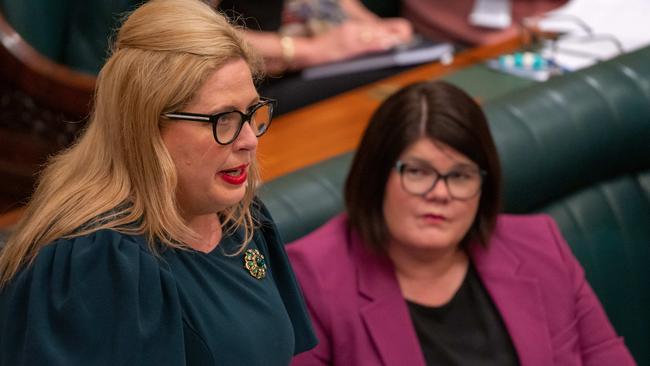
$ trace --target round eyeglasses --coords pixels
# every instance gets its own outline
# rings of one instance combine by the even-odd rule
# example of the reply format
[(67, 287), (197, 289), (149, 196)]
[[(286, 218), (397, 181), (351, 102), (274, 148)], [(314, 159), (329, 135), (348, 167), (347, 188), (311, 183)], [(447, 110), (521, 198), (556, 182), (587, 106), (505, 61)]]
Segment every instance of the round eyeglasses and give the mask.
[(455, 170), (443, 175), (431, 167), (405, 163), (401, 161), (397, 161), (395, 168), (400, 175), (401, 185), (406, 192), (416, 195), (425, 195), (435, 187), (439, 180), (443, 180), (451, 197), (458, 200), (467, 200), (477, 195), (481, 189), (483, 178), (487, 173), (483, 170), (471, 168), (467, 168)]
[(236, 110), (218, 113), (211, 115), (181, 112), (166, 113), (162, 116), (174, 120), (179, 120), (199, 122), (208, 122), (212, 124), (213, 135), (216, 142), (222, 145), (227, 145), (233, 142), (239, 135), (245, 122), (249, 123), (256, 137), (262, 136), (268, 129), (271, 123), (274, 108), (277, 104), (277, 101), (269, 98), (260, 98), (260, 102), (251, 107), (247, 113)]

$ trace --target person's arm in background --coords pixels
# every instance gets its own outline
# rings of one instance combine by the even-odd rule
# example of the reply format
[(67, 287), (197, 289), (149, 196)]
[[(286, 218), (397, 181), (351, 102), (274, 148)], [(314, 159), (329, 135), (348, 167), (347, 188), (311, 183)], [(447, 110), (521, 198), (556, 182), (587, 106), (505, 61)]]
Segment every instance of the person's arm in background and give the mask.
[(367, 53), (387, 50), (399, 44), (409, 42), (412, 36), (412, 28), (410, 22), (402, 18), (396, 18), (382, 19), (363, 6), (358, 0), (341, 0), (340, 4), (347, 16), (348, 20), (324, 33), (311, 37), (290, 37), (283, 39), (281, 35), (275, 32), (245, 31), (245, 39), (257, 49), (264, 59), (268, 72), (272, 74), (290, 70), (299, 70), (307, 67), (354, 57)]
[[(393, 30), (394, 26), (385, 24), (381, 22), (369, 22), (348, 21), (322, 34), (312, 37), (289, 37), (290, 46), (283, 45), (282, 37), (277, 33), (273, 32), (245, 31), (245, 38), (264, 58), (267, 70), (271, 74), (288, 70), (298, 70), (311, 66), (351, 58), (365, 53), (376, 52), (386, 50), (409, 40), (411, 35), (409, 26), (407, 31), (400, 28), (399, 32)], [(286, 47), (290, 47), (292, 49), (287, 52)], [(286, 52), (292, 53), (287, 57)]]
[(356, 21), (369, 22), (377, 22), (388, 28), (392, 34), (401, 39), (402, 42), (407, 42), (412, 36), (413, 30), (410, 21), (404, 18), (381, 18), (368, 9), (358, 0), (340, 0), (341, 7), (349, 18)]

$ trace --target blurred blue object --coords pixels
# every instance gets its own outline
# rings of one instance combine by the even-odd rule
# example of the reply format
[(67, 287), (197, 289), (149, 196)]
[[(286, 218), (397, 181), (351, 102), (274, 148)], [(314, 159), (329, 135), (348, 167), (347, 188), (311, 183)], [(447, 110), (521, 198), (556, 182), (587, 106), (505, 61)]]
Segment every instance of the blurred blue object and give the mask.
[(502, 72), (537, 81), (547, 81), (551, 76), (560, 75), (565, 71), (550, 59), (543, 57), (541, 54), (533, 52), (518, 52), (500, 56), (497, 58), (489, 60), (485, 63), (491, 68)]

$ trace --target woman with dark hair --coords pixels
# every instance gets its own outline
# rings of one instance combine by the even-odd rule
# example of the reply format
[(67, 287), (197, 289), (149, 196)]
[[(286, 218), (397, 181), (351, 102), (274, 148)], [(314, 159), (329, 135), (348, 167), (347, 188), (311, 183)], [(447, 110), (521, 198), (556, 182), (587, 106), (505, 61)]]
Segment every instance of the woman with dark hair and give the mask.
[(304, 293), (319, 339), (319, 346), (294, 358), (294, 365), (631, 365), (635, 362), (610, 324), (601, 305), (585, 279), (583, 271), (551, 218), (544, 215), (520, 216), (499, 214), (501, 177), (498, 155), (482, 110), (466, 93), (445, 82), (423, 82), (409, 86), (389, 98), (373, 116), (355, 157), (345, 187), (346, 214), (340, 215), (313, 233), (288, 246), (287, 250)]

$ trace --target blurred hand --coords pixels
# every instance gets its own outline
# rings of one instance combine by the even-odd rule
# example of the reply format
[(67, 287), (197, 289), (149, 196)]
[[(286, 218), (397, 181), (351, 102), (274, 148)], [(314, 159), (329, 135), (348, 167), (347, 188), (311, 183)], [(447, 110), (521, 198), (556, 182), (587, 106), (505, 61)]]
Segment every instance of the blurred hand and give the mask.
[(383, 51), (411, 41), (413, 33), (411, 24), (407, 20), (400, 18), (383, 19), (375, 17), (370, 19), (358, 20), (349, 20), (323, 33), (313, 37), (292, 37), (294, 53), (293, 61), (288, 65), (283, 58), (280, 36), (276, 33), (253, 31), (248, 30), (244, 32), (246, 39), (264, 58), (267, 70), (270, 74), (283, 72), (288, 69), (297, 70), (316, 65), (350, 58), (368, 53)]
[(411, 40), (412, 36), (412, 27), (408, 21), (398, 18), (367, 22), (357, 21), (348, 21), (313, 39), (314, 46), (311, 51), (315, 53), (312, 58), (314, 64), (335, 61), (353, 57), (367, 53), (384, 51)]
[(410, 42), (413, 36), (413, 28), (411, 23), (407, 20), (403, 18), (388, 18), (386, 19), (382, 19), (381, 22), (384, 26), (388, 28), (393, 35), (401, 40), (401, 43), (406, 43)]

